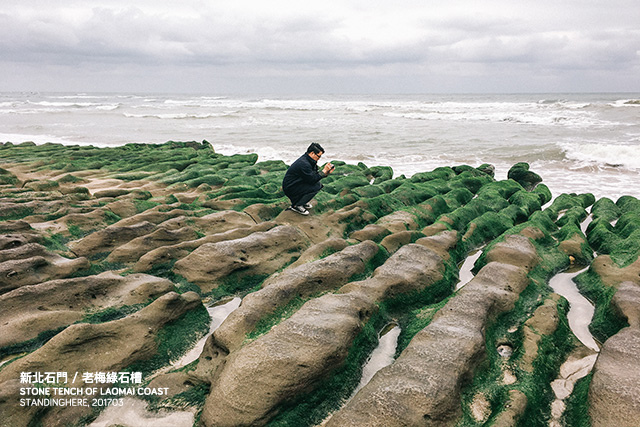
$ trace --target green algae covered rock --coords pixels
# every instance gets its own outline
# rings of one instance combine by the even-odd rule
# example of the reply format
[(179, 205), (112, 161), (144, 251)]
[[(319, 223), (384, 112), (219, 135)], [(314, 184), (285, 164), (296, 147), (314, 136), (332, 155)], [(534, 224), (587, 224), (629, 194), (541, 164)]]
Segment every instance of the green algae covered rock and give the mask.
[(360, 197), (366, 198), (370, 198), (385, 194), (384, 189), (377, 185), (369, 185), (358, 187), (352, 190), (354, 194)]
[(541, 209), (541, 204), (539, 196), (537, 194), (521, 190), (513, 194), (509, 199), (509, 203), (516, 205), (522, 208), (526, 213), (527, 217), (532, 214), (532, 213)]
[(405, 206), (402, 202), (392, 195), (388, 194), (385, 194), (378, 196), (361, 201), (367, 211), (379, 218), (389, 214), (397, 210), (404, 208)]
[(556, 224), (561, 227), (563, 227), (568, 224), (572, 224), (578, 226), (585, 220), (588, 215), (585, 209), (580, 206), (573, 206), (567, 210), (563, 216), (556, 221)]
[(478, 192), (484, 185), (488, 183), (493, 182), (492, 178), (485, 174), (473, 173), (469, 171), (464, 171), (449, 181), (449, 185), (451, 188), (462, 187), (466, 188), (474, 194)]
[(598, 199), (593, 205), (591, 212), (594, 219), (601, 219), (608, 222), (614, 221), (616, 219), (620, 216), (620, 209), (611, 199), (604, 197), (605, 198)]
[(563, 216), (555, 222), (560, 228), (555, 236), (559, 242), (558, 248), (568, 255), (573, 257), (576, 263), (582, 265), (589, 265), (593, 260), (593, 249), (589, 244), (580, 226), (581, 222), (587, 217), (587, 213), (582, 207), (574, 206), (567, 211)]
[(365, 175), (375, 179), (374, 180), (373, 184), (376, 185), (388, 180), (392, 179), (393, 175), (393, 168), (386, 166), (373, 166), (375, 167), (368, 168), (363, 171)]
[[(595, 203), (595, 198), (592, 193), (578, 194), (572, 193), (570, 194), (564, 193), (555, 198), (550, 206), (545, 210), (553, 219), (557, 218), (561, 211), (568, 211), (575, 207), (579, 207), (585, 209), (592, 205)], [(592, 214), (594, 211), (592, 208)]]
[(387, 180), (380, 183), (376, 183), (375, 185), (381, 188), (385, 193), (389, 193), (401, 185), (407, 179), (403, 178), (397, 178), (395, 179)]
[[(592, 212), (595, 219), (590, 223), (587, 229), (589, 244), (600, 253), (609, 254), (618, 265), (625, 266), (636, 260), (640, 254), (640, 213), (634, 209), (637, 200), (633, 198), (627, 198), (621, 203), (628, 210), (620, 216), (620, 208), (609, 199), (604, 198), (595, 203)], [(614, 226), (612, 221), (616, 221)]]
[[(550, 321), (541, 325), (566, 329), (563, 302), (549, 296), (545, 278), (552, 272), (568, 267), (570, 255), (576, 264), (592, 264), (592, 275), (600, 282), (594, 300), (612, 313), (601, 322), (603, 340), (618, 332), (622, 324), (615, 324), (615, 310), (637, 319), (636, 287), (640, 236), (640, 201), (630, 196), (596, 201), (592, 194), (561, 194), (543, 211), (553, 195), (524, 162), (513, 166), (506, 181), (495, 181), (492, 165), (447, 167), (394, 178), (391, 167), (335, 162), (337, 171), (322, 181), (325, 187), (313, 200), (311, 214), (305, 217), (283, 211), (288, 204), (280, 186), (287, 166), (282, 160), (261, 162), (255, 153), (226, 156), (215, 153), (209, 143), (171, 141), (165, 144), (132, 144), (110, 148), (2, 144), (0, 150), (7, 169), (0, 169), (0, 215), (6, 235), (0, 235), (0, 268), (7, 294), (44, 289), (34, 276), (55, 269), (59, 283), (71, 283), (73, 275), (110, 274), (127, 283), (123, 296), (146, 302), (155, 290), (133, 285), (131, 271), (146, 271), (162, 282), (161, 290), (196, 291), (214, 300), (233, 295), (245, 296), (244, 308), (255, 298), (274, 315), (255, 336), (272, 334), (270, 352), (257, 351), (251, 360), (264, 361), (264, 371), (252, 371), (252, 363), (238, 365), (237, 373), (209, 372), (203, 377), (185, 371), (182, 378), (212, 383), (194, 387), (182, 381), (179, 390), (218, 390), (208, 399), (213, 402), (238, 385), (238, 377), (247, 383), (233, 401), (243, 408), (254, 399), (261, 405), (277, 396), (258, 422), (265, 422), (275, 414), (317, 412), (318, 417), (295, 425), (319, 425), (349, 397), (386, 321), (398, 321), (405, 337), (397, 351), (419, 349), (420, 356), (409, 365), (403, 355), (400, 367), (417, 366), (429, 376), (416, 387), (427, 400), (412, 399), (402, 415), (387, 399), (365, 401), (366, 414), (381, 411), (391, 425), (411, 413), (411, 424), (440, 421), (440, 414), (454, 425), (473, 425), (468, 402), (484, 392), (490, 413), (482, 422), (540, 423), (548, 417), (551, 396), (549, 372), (558, 370), (565, 346), (573, 346), (570, 334), (539, 328), (533, 318)], [(318, 260), (319, 253), (339, 239), (345, 254), (361, 245), (394, 255), (391, 263), (384, 256), (371, 268), (354, 257), (352, 266), (334, 255)], [(64, 315), (40, 301), (14, 313), (8, 304), (5, 317), (16, 330), (30, 330), (21, 320), (28, 312), (40, 320), (30, 337), (45, 328), (49, 319)], [(197, 370), (221, 356), (232, 367), (247, 344), (243, 331), (227, 346), (213, 335), (211, 351), (200, 358)], [(466, 253), (487, 243), (476, 269), (491, 266), (473, 282), (454, 292), (456, 270)], [(529, 274), (517, 283), (518, 298), (500, 264), (519, 263)], [(510, 361), (496, 356), (496, 344), (512, 344), (516, 352)], [(414, 387), (395, 371), (386, 377), (402, 391)], [(302, 353), (300, 334), (323, 341), (320, 353), (312, 344)], [(66, 257), (28, 252), (36, 241)], [(424, 275), (432, 276), (423, 295), (410, 294)], [(23, 187), (17, 178), (26, 169), (40, 176)], [(585, 236), (580, 228), (591, 205), (594, 219)], [(331, 390), (326, 401), (306, 392), (316, 387)], [(98, 305), (111, 295), (84, 295), (88, 304)], [(504, 367), (511, 369), (513, 385), (500, 384)], [(378, 396), (389, 391), (387, 382), (366, 396)], [(348, 425), (355, 417), (337, 417), (333, 425)], [(429, 339), (415, 333), (432, 322)], [(231, 408), (216, 402), (213, 417)], [(77, 319), (78, 313), (52, 325), (68, 325)], [(16, 279), (32, 286), (10, 291)], [(72, 295), (57, 289), (51, 287), (46, 295)], [(176, 410), (178, 404), (168, 399), (160, 403)], [(347, 285), (335, 294), (334, 280)], [(412, 308), (420, 306), (419, 328)], [(205, 398), (203, 394), (193, 410), (201, 410)], [(590, 241), (601, 252), (595, 261)], [(74, 258), (70, 248), (90, 259)], [(255, 322), (242, 315), (242, 307), (235, 318)], [(79, 420), (68, 413), (69, 426)], [(355, 279), (349, 266), (361, 271)], [(350, 325), (341, 324), (347, 311)], [(277, 381), (267, 384), (262, 379), (275, 377)], [(35, 417), (24, 422), (46, 423)], [(290, 281), (297, 287), (283, 292)], [(606, 389), (608, 378), (598, 379)], [(270, 387), (282, 380), (281, 389)], [(219, 381), (227, 377), (230, 388)], [(105, 351), (99, 343), (95, 354)], [(419, 245), (431, 252), (422, 254)]]
[(539, 183), (531, 192), (536, 194), (539, 196), (541, 205), (545, 205), (546, 204), (552, 200), (552, 194), (550, 190), (545, 184), (541, 183)]
[(324, 186), (324, 190), (332, 194), (338, 194), (346, 190), (350, 190), (358, 187), (365, 186), (369, 186), (369, 180), (361, 173), (359, 174), (352, 174), (338, 178), (329, 183)]
[(37, 180), (39, 181), (34, 181), (26, 182), (23, 186), (23, 188), (27, 188), (36, 191), (50, 191), (59, 188), (60, 184), (56, 181), (45, 180), (43, 181)]
[(467, 251), (480, 246), (484, 243), (499, 236), (514, 225), (513, 219), (505, 215), (501, 211), (497, 213), (491, 211), (485, 213), (474, 219), (470, 222), (466, 232), (462, 239), (466, 246)]
[(407, 205), (415, 205), (427, 200), (441, 193), (435, 188), (427, 184), (418, 184), (409, 182), (405, 182), (399, 187), (393, 190), (390, 194), (400, 200)]
[(514, 165), (509, 171), (507, 175), (508, 179), (512, 179), (522, 185), (525, 189), (529, 191), (535, 188), (538, 183), (542, 182), (542, 178), (537, 174), (529, 170), (529, 164), (522, 162)]
[(18, 179), (14, 174), (7, 170), (2, 168), (0, 168), (0, 185), (4, 185), (6, 184), (13, 185), (17, 184), (19, 180)]
[(495, 168), (493, 165), (485, 163), (477, 167), (476, 169), (492, 177), (495, 177)]
[(477, 193), (479, 197), (485, 194), (496, 194), (505, 199), (509, 199), (513, 194), (519, 191), (523, 190), (523, 186), (513, 180), (505, 180), (501, 181), (496, 181), (485, 184)]
[(628, 213), (633, 212), (640, 213), (640, 201), (634, 197), (630, 196), (622, 196), (617, 200), (616, 205), (620, 209), (620, 213)]
[(425, 182), (437, 179), (442, 179), (447, 180), (453, 178), (456, 174), (452, 168), (448, 167), (439, 167), (430, 172), (423, 172), (414, 174), (410, 179), (410, 181), (415, 182)]
[(447, 204), (450, 208), (452, 210), (465, 204), (472, 200), (474, 196), (468, 189), (464, 188), (455, 188), (448, 192), (443, 196)]
[(286, 171), (289, 167), (281, 160), (271, 160), (269, 161), (262, 161), (255, 164), (252, 168), (253, 168), (261, 172), (263, 171), (267, 172)]

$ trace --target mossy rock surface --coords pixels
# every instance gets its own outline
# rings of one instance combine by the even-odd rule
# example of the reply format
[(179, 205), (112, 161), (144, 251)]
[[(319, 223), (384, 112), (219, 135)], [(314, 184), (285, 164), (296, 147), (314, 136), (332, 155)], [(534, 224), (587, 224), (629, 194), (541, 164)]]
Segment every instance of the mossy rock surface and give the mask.
[(534, 189), (536, 185), (542, 181), (542, 179), (539, 175), (534, 172), (529, 170), (529, 163), (518, 163), (511, 168), (508, 173), (507, 178), (512, 179), (522, 185), (525, 189), (530, 190)]
[[(554, 195), (525, 162), (512, 166), (506, 180), (495, 181), (495, 169), (490, 164), (443, 167), (395, 178), (391, 168), (335, 161), (336, 171), (322, 181), (324, 188), (314, 199), (308, 217), (285, 210), (289, 203), (280, 186), (288, 165), (279, 160), (261, 162), (257, 154), (218, 155), (208, 141), (170, 141), (164, 144), (129, 144), (119, 147), (6, 144), (0, 145), (0, 306), (13, 341), (0, 345), (2, 354), (13, 360), (0, 367), (1, 378), (18, 369), (37, 371), (30, 361), (56, 363), (55, 369), (72, 364), (98, 370), (106, 354), (134, 354), (114, 362), (117, 369), (138, 369), (145, 374), (181, 357), (188, 346), (205, 332), (209, 319), (200, 301), (223, 302), (232, 297), (245, 298), (236, 317), (231, 315), (208, 341), (200, 358), (179, 372), (158, 375), (153, 384), (171, 384), (173, 397), (155, 399), (152, 407), (179, 410), (181, 405), (192, 405), (195, 412), (206, 409), (198, 422), (213, 425), (228, 413), (232, 424), (317, 425), (326, 419), (327, 425), (419, 425), (429, 419), (454, 425), (548, 425), (553, 392), (549, 385), (576, 342), (566, 325), (567, 302), (553, 295), (546, 282), (572, 263), (591, 267), (577, 279), (581, 291), (597, 305), (592, 330), (599, 340), (615, 339), (624, 351), (624, 331), (638, 327), (637, 278), (640, 271), (640, 202), (631, 196), (596, 200), (591, 193)], [(401, 328), (393, 364), (378, 373), (347, 406), (361, 408), (344, 417), (343, 404), (351, 395), (386, 325), (392, 323)], [(3, 399), (0, 410), (13, 425), (79, 424), (80, 417), (63, 408), (46, 414), (26, 411)], [(591, 384), (580, 383), (565, 418), (566, 425), (581, 425)], [(81, 346), (88, 356), (76, 360), (61, 350), (78, 330), (101, 336)], [(483, 248), (474, 268), (476, 277), (456, 291), (458, 268), (477, 247)], [(119, 285), (103, 289), (94, 284), (106, 275)], [(510, 345), (514, 351), (508, 360), (497, 354), (500, 345)], [(224, 341), (233, 319), (242, 333)], [(472, 410), (476, 403), (485, 403), (486, 420)], [(594, 423), (614, 404), (590, 414)], [(248, 313), (253, 301), (260, 301), (261, 314)], [(134, 333), (114, 344), (104, 333), (111, 336)], [(634, 420), (633, 406), (617, 412)], [(417, 393), (385, 394), (399, 387)], [(8, 380), (0, 382), (4, 394), (12, 392)], [(609, 386), (600, 374), (592, 384)], [(371, 423), (357, 421), (361, 415), (372, 416)], [(620, 361), (621, 366), (635, 366), (632, 359)], [(78, 296), (72, 284), (85, 284)], [(403, 375), (411, 371), (419, 375), (408, 380)], [(583, 232), (589, 213), (594, 221)], [(147, 271), (143, 281), (133, 271)], [(637, 383), (633, 369), (624, 371)], [(129, 329), (113, 329), (113, 325), (129, 325)]]

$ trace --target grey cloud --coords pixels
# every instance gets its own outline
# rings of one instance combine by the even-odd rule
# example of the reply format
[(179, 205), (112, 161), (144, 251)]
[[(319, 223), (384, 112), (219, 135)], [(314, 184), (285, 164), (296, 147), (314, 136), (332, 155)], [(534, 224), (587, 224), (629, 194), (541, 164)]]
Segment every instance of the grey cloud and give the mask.
[[(377, 84), (385, 79), (410, 79), (419, 73), (441, 75), (447, 81), (453, 69), (457, 76), (471, 79), (511, 72), (557, 74), (560, 78), (570, 70), (581, 73), (634, 70), (640, 66), (640, 31), (634, 29), (634, 17), (640, 19), (635, 2), (619, 0), (604, 4), (594, 1), (552, 3), (544, 0), (540, 3), (523, 5), (510, 2), (506, 8), (498, 1), (475, 3), (453, 0), (449, 3), (405, 0), (394, 6), (346, 2), (329, 3), (323, 13), (300, 6), (299, 10), (265, 11), (237, 10), (206, 1), (191, 1), (168, 4), (174, 9), (164, 9), (164, 3), (112, 1), (17, 2), (9, 0), (5, 13), (0, 15), (0, 52), (3, 62), (15, 69), (21, 64), (30, 64), (32, 70), (49, 69), (53, 74), (66, 67), (80, 69), (99, 83), (105, 74), (94, 71), (106, 67), (120, 70), (122, 77), (151, 66), (157, 82), (178, 78), (182, 70), (191, 67), (202, 71), (202, 76), (212, 75), (211, 79), (261, 78), (284, 75), (301, 82), (326, 76), (353, 80), (354, 76), (368, 77)], [(618, 10), (616, 5), (630, 10)], [(346, 15), (350, 11), (359, 15)]]

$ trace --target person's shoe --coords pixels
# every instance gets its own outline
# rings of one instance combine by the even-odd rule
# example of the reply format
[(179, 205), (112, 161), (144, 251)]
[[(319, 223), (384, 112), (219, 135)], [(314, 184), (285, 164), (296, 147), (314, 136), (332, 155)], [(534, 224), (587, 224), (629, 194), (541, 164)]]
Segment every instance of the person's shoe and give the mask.
[(313, 208), (313, 206), (309, 203), (307, 203), (301, 206), (308, 210), (309, 209)]
[(292, 211), (302, 215), (309, 215), (309, 211), (303, 206), (292, 206), (288, 209), (292, 210)]

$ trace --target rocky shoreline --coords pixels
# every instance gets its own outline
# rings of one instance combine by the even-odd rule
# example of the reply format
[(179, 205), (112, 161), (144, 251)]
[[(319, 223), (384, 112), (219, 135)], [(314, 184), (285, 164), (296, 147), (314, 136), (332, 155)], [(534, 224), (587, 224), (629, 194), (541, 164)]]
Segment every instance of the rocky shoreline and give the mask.
[[(0, 404), (1, 426), (88, 426), (103, 412), (106, 400), (87, 406), (21, 405), (24, 389), (72, 388), (127, 389), (127, 383), (64, 378), (32, 384), (26, 377), (56, 373), (141, 373), (140, 390), (166, 390), (141, 396), (151, 409), (192, 414), (189, 423), (207, 426), (272, 425), (383, 426), (550, 426), (639, 426), (640, 414), (640, 201), (630, 196), (597, 200), (590, 194), (552, 194), (525, 162), (513, 165), (506, 180), (496, 182), (491, 165), (443, 167), (406, 177), (394, 177), (391, 168), (333, 162), (337, 170), (326, 179), (309, 218), (290, 212), (280, 186), (287, 165), (280, 161), (257, 162), (257, 154), (219, 155), (208, 142), (170, 142), (156, 145), (134, 144), (111, 148), (4, 143), (0, 145)], [(590, 267), (574, 279), (582, 293), (596, 305), (590, 330), (601, 345), (599, 353), (584, 346), (573, 334), (566, 319), (570, 304), (547, 285), (554, 275), (576, 265)], [(380, 370), (357, 394), (351, 396), (382, 330), (391, 323), (401, 328), (394, 362)], [(207, 307), (236, 297), (243, 301), (208, 338), (198, 359), (184, 367), (172, 369), (172, 364), (210, 332)], [(597, 356), (593, 371), (572, 385), (557, 412), (553, 387), (565, 361)], [(458, 269), (469, 253), (483, 247), (471, 280), (457, 291)]]

